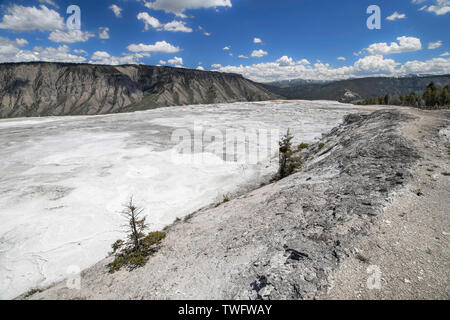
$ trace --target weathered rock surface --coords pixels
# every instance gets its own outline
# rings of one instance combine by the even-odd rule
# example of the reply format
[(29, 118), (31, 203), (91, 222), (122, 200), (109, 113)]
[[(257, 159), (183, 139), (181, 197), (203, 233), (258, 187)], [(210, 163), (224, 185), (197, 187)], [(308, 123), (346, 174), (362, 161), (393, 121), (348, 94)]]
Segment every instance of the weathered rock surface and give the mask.
[(322, 138), (323, 145), (310, 146), (304, 153), (304, 167), (302, 171), (275, 183), (268, 185), (216, 207), (202, 210), (191, 217), (170, 227), (161, 248), (144, 267), (130, 272), (124, 270), (111, 275), (106, 271), (109, 258), (82, 272), (81, 290), (68, 289), (64, 281), (30, 298), (37, 299), (280, 299), (313, 299), (323, 296), (330, 287), (331, 275), (353, 253), (353, 249), (360, 239), (369, 235), (389, 197), (412, 179), (411, 167), (420, 160), (419, 152), (401, 135), (400, 128), (416, 118), (409, 113), (398, 110), (386, 110), (364, 115), (356, 114), (347, 116), (343, 124)]
[(38, 116), (75, 115), (90, 115), (134, 111), (174, 105), (220, 103), (226, 102), (270, 100), (279, 97), (258, 84), (244, 78), (240, 75), (178, 68), (137, 65), (116, 66), (37, 62), (39, 63), (14, 63), (0, 64), (0, 118)]

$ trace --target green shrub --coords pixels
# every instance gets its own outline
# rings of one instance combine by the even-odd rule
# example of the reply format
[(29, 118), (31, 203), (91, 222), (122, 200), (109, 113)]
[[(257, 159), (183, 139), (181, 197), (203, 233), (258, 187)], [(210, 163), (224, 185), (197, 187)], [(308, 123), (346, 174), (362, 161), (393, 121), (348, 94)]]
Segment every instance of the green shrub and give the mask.
[(299, 152), (306, 144), (303, 144), (297, 147), (297, 151), (292, 149), (292, 141), (293, 137), (290, 133), (290, 130), (288, 129), (286, 134), (282, 138), (279, 143), (279, 169), (276, 176), (273, 180), (279, 180), (292, 174), (297, 170), (301, 168), (302, 163), (302, 159), (300, 155), (295, 156), (295, 153)]
[(25, 293), (24, 297), (27, 298), (37, 293), (42, 292), (42, 290), (38, 288), (32, 288), (34, 289), (30, 289), (27, 293)]
[(143, 210), (136, 207), (131, 199), (123, 212), (128, 219), (128, 224), (129, 230), (128, 241), (118, 240), (112, 244), (113, 253), (115, 256), (114, 260), (108, 264), (109, 272), (112, 273), (119, 270), (126, 265), (131, 270), (144, 265), (148, 260), (150, 255), (157, 251), (156, 246), (160, 244), (162, 239), (167, 235), (163, 232), (151, 232), (145, 235), (144, 230), (148, 228), (145, 222), (145, 218), (139, 218)]
[(305, 149), (309, 147), (309, 144), (303, 143), (302, 143), (298, 145), (297, 150), (299, 152), (303, 150), (304, 149)]

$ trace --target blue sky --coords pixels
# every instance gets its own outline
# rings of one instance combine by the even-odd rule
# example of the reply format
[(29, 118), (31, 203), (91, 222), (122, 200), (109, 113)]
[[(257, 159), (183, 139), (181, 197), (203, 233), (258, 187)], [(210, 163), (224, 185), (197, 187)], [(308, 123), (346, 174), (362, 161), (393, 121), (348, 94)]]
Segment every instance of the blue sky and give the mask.
[[(395, 76), (407, 74), (435, 74), (450, 73), (449, 35), (450, 25), (450, 0), (408, 0), (384, 1), (368, 0), (193, 0), (78, 0), (14, 0), (0, 0), (0, 62), (37, 61), (58, 61), (112, 64), (141, 63), (151, 65), (163, 65), (240, 73), (256, 81), (268, 81), (299, 78), (310, 79), (339, 79), (368, 76)], [(81, 9), (81, 30), (67, 28), (67, 7), (75, 4)], [(381, 29), (367, 29), (366, 22), (370, 15), (365, 12), (370, 5), (377, 5), (381, 10)]]

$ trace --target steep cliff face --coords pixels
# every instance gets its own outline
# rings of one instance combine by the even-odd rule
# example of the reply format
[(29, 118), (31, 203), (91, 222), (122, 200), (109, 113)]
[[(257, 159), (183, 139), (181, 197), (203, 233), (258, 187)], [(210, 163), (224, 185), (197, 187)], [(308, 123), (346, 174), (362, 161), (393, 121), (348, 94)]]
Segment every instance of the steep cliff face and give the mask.
[(232, 74), (166, 67), (135, 65), (114, 66), (81, 64), (43, 63), (0, 64), (0, 118), (57, 115), (90, 115), (134, 111), (166, 106), (193, 104), (201, 104), (244, 101), (257, 101), (273, 99), (278, 97), (261, 86), (236, 74)]

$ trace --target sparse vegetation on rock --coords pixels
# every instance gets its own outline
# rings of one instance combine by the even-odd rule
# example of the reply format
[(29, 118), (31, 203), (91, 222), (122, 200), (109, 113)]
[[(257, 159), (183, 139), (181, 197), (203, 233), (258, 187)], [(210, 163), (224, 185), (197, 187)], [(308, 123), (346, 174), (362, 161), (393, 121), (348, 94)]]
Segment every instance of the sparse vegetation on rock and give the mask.
[(296, 148), (298, 149), (293, 151), (292, 144), (292, 139), (295, 138), (291, 134), (289, 128), (286, 134), (282, 137), (279, 143), (279, 168), (276, 176), (273, 180), (279, 180), (284, 178), (294, 173), (297, 169), (301, 168), (301, 156), (295, 153), (307, 147), (305, 143)]
[(141, 217), (143, 209), (138, 208), (133, 202), (132, 197), (129, 202), (125, 207), (123, 214), (127, 217), (128, 221), (127, 228), (129, 232), (127, 241), (122, 240), (118, 240), (112, 244), (113, 254), (115, 255), (115, 259), (110, 263), (108, 265), (110, 274), (123, 268), (122, 267), (126, 266), (131, 270), (144, 265), (148, 260), (150, 255), (157, 251), (157, 246), (166, 235), (164, 232), (151, 232), (145, 235), (144, 231), (148, 228), (145, 217)]

